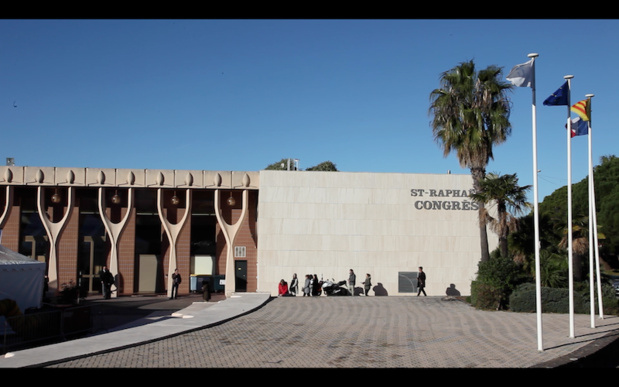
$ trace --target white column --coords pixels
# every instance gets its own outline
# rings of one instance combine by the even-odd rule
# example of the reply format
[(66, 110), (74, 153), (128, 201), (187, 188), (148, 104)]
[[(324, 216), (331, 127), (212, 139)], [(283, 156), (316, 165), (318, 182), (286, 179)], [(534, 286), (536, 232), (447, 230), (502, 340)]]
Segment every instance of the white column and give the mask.
[(52, 222), (49, 218), (45, 208), (45, 202), (44, 197), (45, 187), (39, 186), (38, 189), (38, 212), (48, 237), (50, 246), (50, 252), (48, 262), (48, 270), (49, 288), (56, 290), (58, 289), (58, 277), (57, 254), (57, 245), (61, 234), (73, 209), (74, 201), (73, 197), (74, 191), (74, 187), (68, 187), (67, 190), (68, 195), (67, 200), (67, 208), (62, 219), (56, 223)]
[(168, 263), (167, 288), (167, 293), (168, 297), (171, 297), (172, 287), (172, 275), (177, 267), (177, 258), (176, 249), (177, 239), (191, 211), (191, 189), (186, 189), (186, 197), (185, 212), (182, 219), (177, 224), (173, 224), (167, 220), (163, 206), (163, 193), (161, 187), (157, 191), (158, 201), (157, 199), (158, 213), (163, 226), (170, 243), (170, 251)]
[[(118, 254), (118, 245), (121, 233), (125, 227), (133, 208), (133, 196), (134, 192), (133, 188), (128, 188), (128, 200), (127, 211), (123, 219), (118, 223), (114, 223), (108, 218), (106, 213), (105, 188), (101, 187), (99, 189), (99, 213), (105, 227), (106, 231), (110, 238), (111, 247), (109, 267), (111, 273), (117, 277), (119, 275)], [(112, 293), (111, 297), (115, 298), (118, 294), (118, 291)], [(118, 284), (116, 277), (115, 284)], [(115, 286), (118, 290), (118, 285)]]

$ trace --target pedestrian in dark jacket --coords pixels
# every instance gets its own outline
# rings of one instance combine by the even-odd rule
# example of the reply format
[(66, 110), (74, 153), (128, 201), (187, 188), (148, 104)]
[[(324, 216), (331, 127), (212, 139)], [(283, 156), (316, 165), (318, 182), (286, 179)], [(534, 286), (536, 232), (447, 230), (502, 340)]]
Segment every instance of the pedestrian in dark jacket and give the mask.
[(107, 267), (108, 266), (103, 266), (103, 267), (99, 275), (102, 286), (102, 290), (104, 299), (110, 299), (111, 297), (111, 287), (114, 283), (114, 277)]
[(418, 296), (423, 292), (424, 296), (427, 296), (425, 291), (424, 289), (426, 285), (426, 275), (422, 267), (419, 267), (419, 271), (417, 279), (418, 291), (417, 297)]
[(177, 268), (172, 275), (172, 290), (170, 299), (176, 299), (178, 294), (178, 288), (181, 282), (182, 282), (182, 278)]
[(317, 296), (321, 295), (319, 293), (320, 290), (319, 281), (316, 274), (314, 274), (312, 279), (311, 280), (311, 288), (312, 290), (311, 295), (313, 296)]

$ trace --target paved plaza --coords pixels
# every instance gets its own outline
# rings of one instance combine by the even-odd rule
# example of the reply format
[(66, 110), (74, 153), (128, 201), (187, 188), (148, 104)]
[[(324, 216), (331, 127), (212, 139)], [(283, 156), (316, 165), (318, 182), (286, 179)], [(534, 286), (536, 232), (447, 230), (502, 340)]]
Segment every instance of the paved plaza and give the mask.
[[(311, 368), (526, 368), (532, 367), (551, 368), (576, 360), (596, 347), (605, 345), (619, 333), (619, 316), (596, 317), (594, 329), (589, 315), (575, 315), (575, 338), (569, 338), (569, 314), (543, 314), (542, 323), (543, 351), (538, 351), (536, 313), (516, 313), (501, 311), (480, 311), (461, 301), (443, 297), (291, 297), (273, 298), (241, 293), (237, 298), (255, 300), (255, 306), (243, 305), (236, 313), (238, 317), (222, 317), (223, 322), (215, 322), (218, 309), (230, 308), (239, 302), (233, 298), (216, 303), (193, 302), (192, 318), (171, 319), (180, 329), (178, 334), (172, 334), (159, 322), (123, 329), (97, 336), (111, 343), (109, 348), (46, 362), (40, 360), (28, 366), (58, 368)], [(123, 336), (131, 333), (133, 343), (123, 342)], [(10, 359), (0, 359), (0, 366), (10, 366)], [(74, 340), (74, 346), (92, 339)], [(11, 355), (24, 358), (28, 351)], [(179, 327), (184, 323), (189, 325), (185, 328)]]

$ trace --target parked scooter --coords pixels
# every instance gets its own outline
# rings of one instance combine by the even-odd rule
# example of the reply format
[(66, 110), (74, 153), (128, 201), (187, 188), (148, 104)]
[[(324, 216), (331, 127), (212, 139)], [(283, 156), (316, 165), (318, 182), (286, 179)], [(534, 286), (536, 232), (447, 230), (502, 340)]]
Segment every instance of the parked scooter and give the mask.
[(334, 280), (326, 280), (322, 285), (322, 289), (326, 296), (349, 296), (350, 294), (349, 290), (346, 287), (346, 282), (345, 280), (337, 282), (334, 282)]

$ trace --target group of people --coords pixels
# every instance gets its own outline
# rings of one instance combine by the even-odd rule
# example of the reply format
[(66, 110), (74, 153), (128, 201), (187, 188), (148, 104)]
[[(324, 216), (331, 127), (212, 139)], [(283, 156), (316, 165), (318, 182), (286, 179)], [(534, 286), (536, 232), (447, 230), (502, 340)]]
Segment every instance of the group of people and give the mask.
[[(299, 292), (299, 280), (295, 272), (289, 286), (285, 279), (281, 279), (278, 288), (278, 296), (296, 296)], [(316, 296), (320, 295), (320, 284), (317, 275), (306, 274), (305, 277), (305, 281), (302, 288), (303, 296)]]
[[(316, 274), (306, 274), (302, 289), (302, 296), (317, 296), (321, 295), (321, 284)], [(289, 286), (285, 279), (281, 279), (278, 288), (278, 297), (285, 296), (297, 296), (299, 293), (299, 280), (295, 272)], [(356, 283), (356, 275), (352, 269), (349, 270), (348, 289), (351, 296), (354, 295), (354, 290)], [(365, 280), (363, 283), (365, 296), (367, 297), (372, 285), (371, 280), (371, 275), (367, 272)]]
[[(320, 296), (320, 283), (316, 274), (305, 274), (305, 281), (302, 289), (304, 298), (306, 296)], [(298, 294), (299, 282), (296, 272), (294, 273), (290, 285), (283, 279), (280, 280), (278, 291), (278, 297), (285, 296), (295, 296)], [(418, 292), (417, 296), (423, 295), (427, 296), (425, 291), (426, 281), (426, 275), (421, 266), (420, 265), (417, 277), (417, 284)], [(356, 283), (356, 275), (352, 269), (350, 269), (347, 282), (350, 295), (353, 297)], [(362, 283), (364, 290), (364, 295), (368, 296), (372, 285), (371, 280), (371, 276), (368, 272), (365, 279)]]
[[(103, 266), (103, 267), (99, 275), (102, 287), (102, 291), (104, 299), (110, 299), (112, 291), (111, 288), (115, 281), (114, 275), (110, 272), (107, 266)], [(171, 295), (170, 299), (176, 299), (178, 294), (178, 288), (182, 280), (181, 274), (180, 274), (178, 269), (176, 269), (172, 275), (172, 288)]]
[[(316, 274), (312, 275), (310, 274), (306, 274), (305, 279), (304, 285), (302, 289), (303, 291), (303, 296), (318, 296), (321, 294), (320, 283)], [(297, 295), (298, 289), (295, 289), (293, 295)], [(297, 276), (294, 274), (293, 279)]]
[[(303, 296), (318, 296), (321, 294), (320, 283), (316, 274), (306, 274), (303, 289)], [(278, 291), (278, 296), (296, 296), (298, 293), (299, 283), (298, 278), (296, 273), (294, 273), (290, 285), (283, 279), (280, 280)], [(100, 277), (104, 298), (107, 299), (111, 298), (111, 287), (114, 283), (114, 276), (105, 265), (100, 273)], [(417, 279), (418, 297), (422, 292), (426, 297), (425, 286), (426, 276), (422, 267), (419, 267), (419, 271)], [(182, 280), (177, 268), (172, 276), (173, 281), (171, 299), (176, 299), (178, 292), (178, 288)], [(350, 295), (353, 296), (356, 283), (356, 275), (351, 268), (347, 282)], [(368, 272), (363, 283), (364, 295), (368, 296), (370, 290), (372, 285), (371, 280), (371, 276)]]

